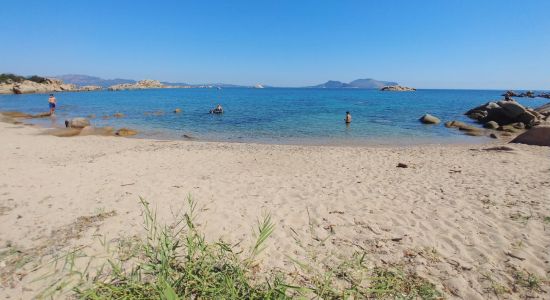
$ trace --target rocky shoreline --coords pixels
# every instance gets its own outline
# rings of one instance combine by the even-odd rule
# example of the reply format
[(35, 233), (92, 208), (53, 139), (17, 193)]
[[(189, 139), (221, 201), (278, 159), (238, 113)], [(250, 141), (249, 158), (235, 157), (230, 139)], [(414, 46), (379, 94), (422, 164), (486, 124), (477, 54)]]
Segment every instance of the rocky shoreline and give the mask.
[(92, 91), (101, 90), (102, 88), (98, 86), (87, 86), (79, 87), (73, 84), (65, 84), (62, 80), (51, 78), (44, 78), (38, 82), (26, 79), (18, 81), (8, 80), (4, 82), (0, 83), (0, 94), (24, 94), (41, 93), (64, 92), (73, 92)]
[[(455, 120), (444, 123), (445, 127), (458, 129), (466, 135), (475, 136), (487, 136), (497, 139), (502, 138), (513, 143), (519, 143), (542, 146), (550, 146), (550, 102), (534, 109), (525, 107), (513, 99), (506, 92), (504, 100), (492, 101), (471, 109), (463, 114), (482, 125), (482, 128), (470, 125), (460, 121)], [(435, 125), (441, 123), (438, 118), (429, 114), (426, 114), (418, 120), (423, 123)]]
[(550, 99), (550, 92), (542, 92), (538, 94), (537, 94), (533, 91), (528, 91), (520, 93), (516, 93), (515, 91), (509, 90), (502, 95), (503, 96), (507, 98), (514, 97), (523, 98), (521, 97), (534, 98), (538, 97), (543, 98)]
[[(93, 85), (78, 86), (74, 84), (68, 84), (59, 79), (33, 76), (32, 80), (28, 78), (10, 74), (1, 74), (9, 76), (9, 79), (0, 80), (0, 94), (34, 94), (60, 92), (83, 92), (104, 90), (104, 87)], [(135, 83), (127, 83), (114, 85), (107, 88), (106, 89), (110, 91), (133, 90), (148, 89), (181, 88), (189, 88), (188, 86), (166, 85), (157, 80), (142, 80)]]

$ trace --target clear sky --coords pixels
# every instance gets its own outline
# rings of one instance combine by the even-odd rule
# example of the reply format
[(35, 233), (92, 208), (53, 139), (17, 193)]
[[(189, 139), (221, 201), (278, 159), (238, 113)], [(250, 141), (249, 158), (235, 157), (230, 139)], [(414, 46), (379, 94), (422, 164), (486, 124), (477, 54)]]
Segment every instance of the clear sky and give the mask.
[(279, 86), (300, 86), (317, 84), (330, 79), (346, 81), (362, 78), (396, 81), (404, 85), (422, 88), (550, 89), (550, 0), (405, 0), (353, 1), (337, 0), (207, 1), (105, 1), (101, 0), (43, 1), (18, 1), (0, 0), (0, 72), (11, 72), (23, 75), (87, 74), (105, 78), (156, 79), (163, 81), (198, 83), (217, 82), (240, 84), (260, 83)]

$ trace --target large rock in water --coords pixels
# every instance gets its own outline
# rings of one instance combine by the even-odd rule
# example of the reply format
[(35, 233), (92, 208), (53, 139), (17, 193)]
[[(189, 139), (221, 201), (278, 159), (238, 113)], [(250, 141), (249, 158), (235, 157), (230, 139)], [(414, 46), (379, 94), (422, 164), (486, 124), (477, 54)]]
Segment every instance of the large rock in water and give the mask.
[(418, 120), (421, 122), (425, 124), (438, 124), (441, 122), (440, 119), (434, 116), (429, 114), (425, 114)]
[(521, 134), (511, 141), (511, 143), (518, 143), (530, 145), (546, 146), (550, 146), (550, 126), (536, 126)]
[(505, 101), (490, 102), (472, 109), (465, 113), (470, 118), (484, 124), (490, 121), (493, 121), (501, 125), (505, 125), (520, 122), (524, 123), (529, 127), (533, 126), (539, 123), (540, 119), (534, 111), (530, 110), (513, 100), (503, 100)]
[(66, 120), (65, 123), (66, 127), (71, 128), (79, 128), (81, 129), (85, 127), (90, 126), (90, 122), (88, 119), (84, 118), (72, 118), (74, 119)]
[(445, 122), (445, 127), (450, 128), (456, 128), (468, 135), (475, 136), (480, 136), (484, 135), (484, 133), (483, 129), (463, 123), (463, 122), (458, 121), (454, 120), (456, 121)]
[(132, 84), (129, 83), (114, 85), (108, 88), (108, 90), (113, 91), (126, 90), (143, 89), (164, 88), (169, 88), (172, 86), (163, 85), (160, 81), (156, 80), (141, 80), (136, 83), (132, 83)]

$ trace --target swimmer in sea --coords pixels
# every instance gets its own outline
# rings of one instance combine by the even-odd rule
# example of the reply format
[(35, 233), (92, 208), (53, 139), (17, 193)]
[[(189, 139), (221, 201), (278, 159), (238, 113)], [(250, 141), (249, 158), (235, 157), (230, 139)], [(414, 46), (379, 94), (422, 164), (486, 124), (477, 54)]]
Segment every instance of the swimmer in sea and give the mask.
[(345, 122), (346, 124), (350, 124), (352, 120), (352, 119), (351, 115), (349, 111), (346, 112)]

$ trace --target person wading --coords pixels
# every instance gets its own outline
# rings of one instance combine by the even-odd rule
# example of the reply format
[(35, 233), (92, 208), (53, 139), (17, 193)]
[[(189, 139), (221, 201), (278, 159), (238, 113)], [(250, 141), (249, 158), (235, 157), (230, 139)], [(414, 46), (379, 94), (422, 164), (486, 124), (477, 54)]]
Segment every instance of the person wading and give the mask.
[(346, 112), (345, 122), (346, 124), (350, 124), (352, 120), (352, 119), (351, 115), (349, 111)]
[(56, 99), (53, 94), (50, 94), (48, 101), (49, 105), (50, 113), (50, 115), (54, 115), (55, 114), (56, 104)]

